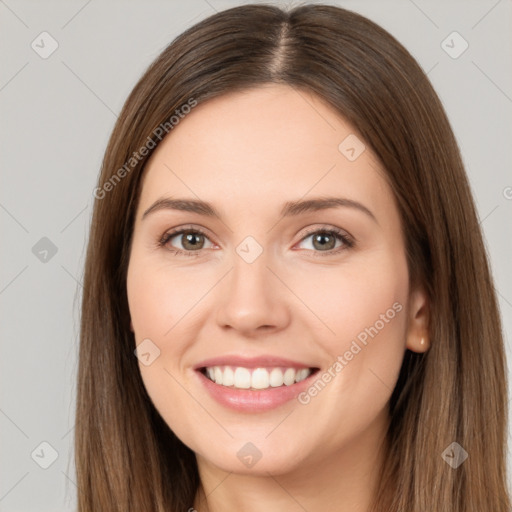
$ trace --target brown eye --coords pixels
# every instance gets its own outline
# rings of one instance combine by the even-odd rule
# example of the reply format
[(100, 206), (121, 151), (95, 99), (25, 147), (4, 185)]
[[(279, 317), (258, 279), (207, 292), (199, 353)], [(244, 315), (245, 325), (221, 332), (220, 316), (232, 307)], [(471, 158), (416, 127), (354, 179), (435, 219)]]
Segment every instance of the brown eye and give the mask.
[(181, 230), (165, 234), (160, 243), (162, 246), (166, 246), (168, 249), (173, 250), (177, 253), (195, 253), (200, 251), (205, 248), (206, 241), (211, 243), (206, 235), (197, 229), (184, 229)]
[(312, 235), (313, 246), (317, 249), (324, 249), (329, 250), (334, 248), (336, 244), (336, 237), (330, 233), (321, 233)]
[(181, 236), (181, 241), (185, 250), (190, 250), (199, 249), (203, 248), (204, 244), (204, 236), (196, 232), (186, 232), (177, 236)]
[(312, 231), (301, 240), (301, 244), (306, 240), (311, 238), (310, 247), (306, 247), (306, 249), (311, 249), (315, 254), (324, 253), (326, 255), (339, 253), (337, 252), (353, 247), (354, 244), (346, 234), (340, 231), (329, 229), (317, 229), (316, 231)]

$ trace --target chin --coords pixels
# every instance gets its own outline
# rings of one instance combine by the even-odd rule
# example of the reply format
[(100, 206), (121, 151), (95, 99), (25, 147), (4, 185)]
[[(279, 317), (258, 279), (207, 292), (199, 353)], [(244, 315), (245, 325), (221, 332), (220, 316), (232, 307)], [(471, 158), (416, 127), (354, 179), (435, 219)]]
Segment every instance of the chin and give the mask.
[(195, 453), (208, 464), (212, 465), (226, 472), (243, 475), (260, 476), (277, 475), (290, 473), (299, 468), (303, 467), (305, 455), (302, 450), (299, 458), (296, 447), (301, 444), (290, 443), (289, 450), (279, 450), (268, 442), (266, 447), (259, 448), (253, 443), (246, 441), (233, 441), (221, 447), (218, 450), (212, 451), (210, 446), (208, 450)]

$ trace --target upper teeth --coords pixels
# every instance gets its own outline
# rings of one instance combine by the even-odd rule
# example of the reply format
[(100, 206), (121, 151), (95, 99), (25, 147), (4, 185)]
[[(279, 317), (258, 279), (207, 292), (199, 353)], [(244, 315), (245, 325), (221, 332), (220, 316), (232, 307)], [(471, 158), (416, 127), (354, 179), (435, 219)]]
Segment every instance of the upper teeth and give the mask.
[(240, 367), (235, 368), (227, 366), (223, 367), (220, 366), (206, 367), (206, 375), (217, 384), (225, 386), (233, 386), (240, 389), (247, 389), (251, 388), (258, 389), (266, 389), (270, 387), (278, 387), (284, 385), (288, 386), (305, 379), (312, 373), (311, 369), (306, 368), (298, 370), (294, 368), (257, 368), (251, 369)]

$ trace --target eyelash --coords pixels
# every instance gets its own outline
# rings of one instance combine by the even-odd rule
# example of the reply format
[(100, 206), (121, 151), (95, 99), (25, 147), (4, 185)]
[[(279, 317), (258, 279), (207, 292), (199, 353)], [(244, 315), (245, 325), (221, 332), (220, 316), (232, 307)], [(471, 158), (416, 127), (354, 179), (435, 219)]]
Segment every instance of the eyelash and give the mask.
[[(307, 231), (300, 241), (301, 242), (313, 234), (321, 233), (335, 236), (339, 240), (343, 242), (344, 246), (326, 251), (313, 251), (314, 256), (324, 257), (327, 256), (334, 256), (345, 250), (352, 249), (355, 245), (355, 240), (337, 228), (331, 227), (327, 228), (315, 228)], [(174, 248), (170, 249), (166, 247), (167, 244), (170, 240), (178, 235), (186, 233), (199, 234), (209, 239), (208, 235), (205, 232), (198, 228), (182, 228), (175, 231), (167, 232), (162, 236), (158, 243), (159, 247), (165, 248), (175, 255), (180, 256), (198, 256), (202, 250), (192, 251), (188, 251)]]

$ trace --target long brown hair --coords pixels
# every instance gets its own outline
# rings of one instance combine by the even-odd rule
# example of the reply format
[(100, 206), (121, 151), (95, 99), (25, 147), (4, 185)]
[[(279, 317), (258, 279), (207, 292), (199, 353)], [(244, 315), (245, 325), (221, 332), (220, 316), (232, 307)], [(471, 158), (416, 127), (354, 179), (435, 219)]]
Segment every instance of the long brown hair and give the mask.
[[(407, 351), (390, 404), (389, 446), (375, 503), (379, 511), (509, 512), (510, 503), (506, 485), (506, 442), (507, 398), (505, 356), (497, 302), (475, 206), (454, 136), (440, 101), (419, 65), (389, 33), (360, 15), (334, 6), (302, 5), (288, 11), (270, 5), (245, 5), (220, 12), (191, 27), (173, 41), (147, 70), (126, 101), (109, 141), (97, 187), (85, 269), (80, 341), (75, 444), (79, 512), (177, 512), (191, 507), (200, 482), (194, 453), (175, 436), (153, 406), (143, 384), (137, 362), (127, 300), (126, 276), (134, 219), (145, 164), (164, 134), (176, 128), (170, 118), (192, 103), (269, 83), (282, 83), (317, 94), (356, 128), (382, 163), (399, 207), (405, 239), (411, 285), (421, 283), (429, 293), (431, 349), (422, 355)], [(456, 470), (441, 455), (455, 441), (470, 455)]]

